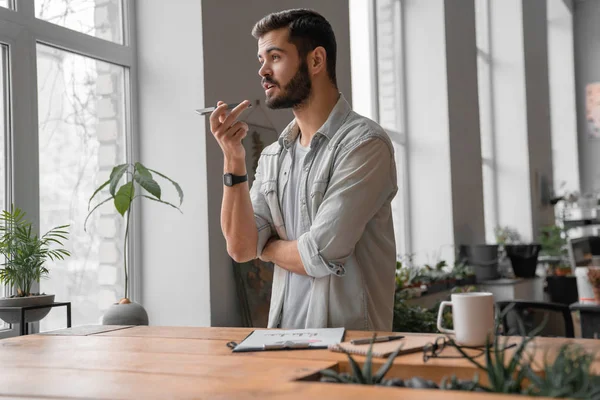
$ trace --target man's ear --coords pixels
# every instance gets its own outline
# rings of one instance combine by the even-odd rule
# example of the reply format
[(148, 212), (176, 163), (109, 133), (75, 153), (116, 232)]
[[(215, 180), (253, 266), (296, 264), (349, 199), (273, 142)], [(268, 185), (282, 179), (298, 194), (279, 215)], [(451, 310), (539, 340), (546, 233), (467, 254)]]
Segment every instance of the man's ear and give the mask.
[(322, 71), (326, 71), (326, 63), (327, 57), (326, 50), (321, 46), (317, 47), (310, 53), (308, 62), (309, 70), (311, 73), (311, 75), (316, 75), (322, 72)]

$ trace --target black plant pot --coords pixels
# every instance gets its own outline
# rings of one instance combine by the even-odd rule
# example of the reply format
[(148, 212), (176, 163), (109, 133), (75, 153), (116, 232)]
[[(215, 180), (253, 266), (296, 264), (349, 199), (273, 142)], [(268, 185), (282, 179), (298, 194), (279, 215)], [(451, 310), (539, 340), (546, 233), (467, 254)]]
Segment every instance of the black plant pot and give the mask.
[(480, 282), (497, 279), (501, 276), (498, 269), (498, 245), (461, 245), (460, 250), (459, 259), (466, 261), (468, 265), (472, 266), (475, 273), (476, 281)]
[(525, 245), (505, 245), (506, 254), (510, 259), (513, 271), (516, 277), (529, 278), (535, 277), (538, 258), (539, 253), (541, 249), (541, 245), (537, 244), (527, 244)]
[(551, 302), (569, 305), (578, 301), (579, 299), (576, 280), (576, 276), (547, 276), (546, 279), (548, 292)]

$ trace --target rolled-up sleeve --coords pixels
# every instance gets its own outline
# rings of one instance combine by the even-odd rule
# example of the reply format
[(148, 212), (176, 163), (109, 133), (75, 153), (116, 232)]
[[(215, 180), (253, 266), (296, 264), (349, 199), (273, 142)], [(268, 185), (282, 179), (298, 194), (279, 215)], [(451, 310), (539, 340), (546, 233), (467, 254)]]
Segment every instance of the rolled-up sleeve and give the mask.
[(340, 154), (334, 166), (332, 174), (321, 204), (312, 223), (311, 228), (298, 239), (298, 249), (307, 274), (318, 279), (329, 274), (340, 276), (345, 274), (345, 262), (352, 254), (368, 223), (385, 203), (397, 193), (396, 171), (392, 148), (380, 137), (371, 137)]
[(272, 217), (262, 189), (263, 177), (261, 171), (261, 164), (259, 160), (254, 181), (250, 190), (250, 195), (253, 208), (256, 225), (258, 232), (258, 237), (256, 253), (256, 257), (259, 258), (267, 242), (274, 233)]

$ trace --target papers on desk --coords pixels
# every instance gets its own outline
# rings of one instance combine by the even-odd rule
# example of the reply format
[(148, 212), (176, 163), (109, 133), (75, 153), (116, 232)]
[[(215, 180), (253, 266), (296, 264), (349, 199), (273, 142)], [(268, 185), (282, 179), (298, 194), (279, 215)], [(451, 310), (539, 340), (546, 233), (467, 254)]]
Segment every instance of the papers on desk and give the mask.
[(324, 328), (320, 329), (277, 330), (272, 329), (260, 330), (255, 330), (233, 349), (234, 352), (277, 350), (300, 349), (327, 349), (330, 345), (339, 344), (343, 339), (346, 328)]

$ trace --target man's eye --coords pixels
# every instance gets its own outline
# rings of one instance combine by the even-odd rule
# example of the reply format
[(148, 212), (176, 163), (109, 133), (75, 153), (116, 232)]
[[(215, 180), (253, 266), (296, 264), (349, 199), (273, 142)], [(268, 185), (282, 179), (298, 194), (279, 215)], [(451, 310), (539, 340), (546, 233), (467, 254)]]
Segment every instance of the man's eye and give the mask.
[(276, 60), (280, 58), (278, 55), (273, 55), (272, 58), (272, 60)]

